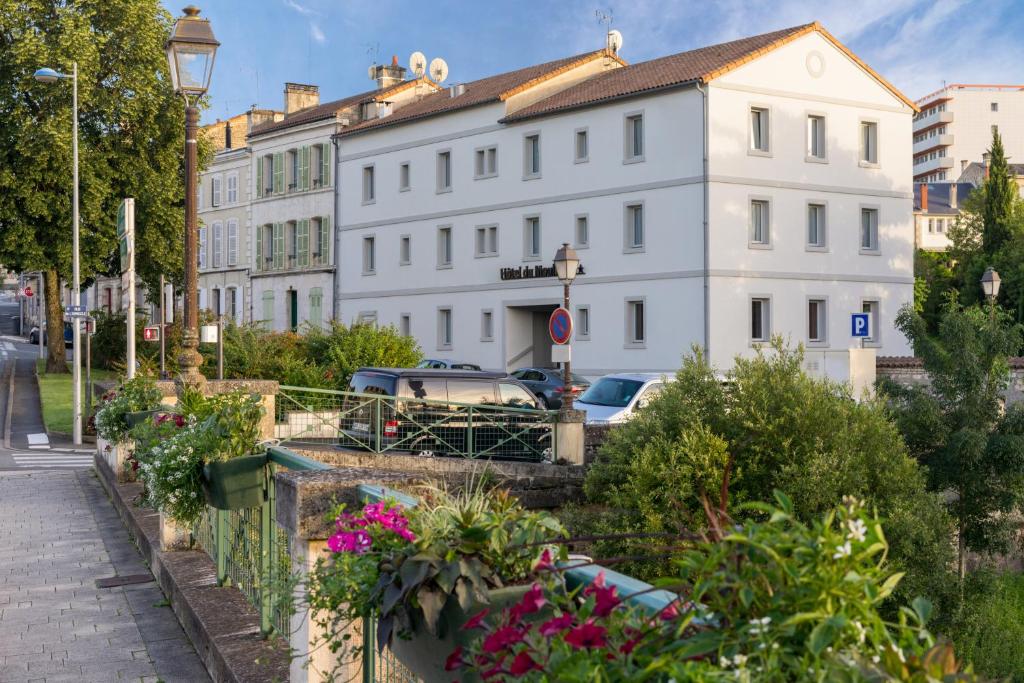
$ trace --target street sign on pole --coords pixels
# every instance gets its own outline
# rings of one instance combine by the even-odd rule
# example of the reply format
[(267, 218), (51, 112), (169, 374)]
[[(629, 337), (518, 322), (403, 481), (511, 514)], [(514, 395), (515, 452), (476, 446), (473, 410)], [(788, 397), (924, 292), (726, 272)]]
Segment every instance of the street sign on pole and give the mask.
[(34, 296), (34, 292), (31, 286), (32, 285), (26, 285), (24, 289), (24, 296), (30, 298)]
[(69, 305), (64, 308), (64, 313), (65, 317), (77, 317), (86, 315), (86, 306), (82, 305)]
[(563, 345), (568, 343), (572, 334), (572, 319), (569, 311), (563, 307), (558, 307), (552, 313), (549, 319), (549, 333), (553, 342), (558, 345)]
[(851, 316), (851, 333), (854, 338), (867, 338), (871, 337), (870, 322), (870, 313), (853, 313)]
[(145, 341), (153, 342), (160, 341), (161, 337), (160, 330), (160, 326), (146, 326), (143, 331), (144, 333), (143, 337)]
[(135, 229), (134, 198), (125, 198), (118, 209), (118, 223), (117, 227), (121, 253), (122, 285), (126, 292), (128, 302), (127, 323), (127, 344), (126, 373), (129, 380), (135, 376), (135, 280), (134, 237)]

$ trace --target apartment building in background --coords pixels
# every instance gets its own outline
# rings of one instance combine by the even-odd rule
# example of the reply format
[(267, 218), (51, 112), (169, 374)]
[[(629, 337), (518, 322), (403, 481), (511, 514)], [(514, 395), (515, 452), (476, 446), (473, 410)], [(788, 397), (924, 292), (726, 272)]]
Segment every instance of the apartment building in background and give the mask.
[(982, 156), (990, 147), (994, 130), (999, 132), (1010, 161), (1024, 162), (1024, 85), (987, 85), (951, 84), (916, 101), (920, 111), (915, 115), (913, 123), (913, 174), (915, 182), (953, 182), (958, 180), (970, 163), (982, 163)]
[(694, 344), (707, 347), (713, 364), (728, 368), (736, 355), (749, 355), (776, 334), (806, 346), (808, 371), (848, 379), (853, 353), (862, 343), (850, 337), (850, 313), (869, 312), (875, 325), (866, 345), (885, 355), (908, 355), (910, 346), (892, 324), (900, 306), (912, 302), (914, 233), (911, 159), (913, 104), (816, 23), (628, 65), (610, 48), (446, 88), (381, 118), (350, 125), (337, 132), (340, 207), (336, 317), (391, 324), (416, 337), (428, 355), (448, 356), (503, 370), (552, 362), (545, 322), (563, 297), (550, 262), (563, 241), (575, 246), (583, 267), (572, 288), (574, 371), (591, 377), (614, 371), (673, 372)]

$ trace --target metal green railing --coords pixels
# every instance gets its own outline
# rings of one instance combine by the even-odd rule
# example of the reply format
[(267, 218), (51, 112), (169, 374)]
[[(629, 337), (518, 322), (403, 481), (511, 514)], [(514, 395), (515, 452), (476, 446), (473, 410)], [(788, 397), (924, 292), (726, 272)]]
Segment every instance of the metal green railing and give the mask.
[(291, 570), (287, 533), (275, 522), (276, 494), (274, 474), (279, 467), (300, 470), (330, 469), (329, 465), (304, 457), (280, 447), (269, 447), (269, 460), (265, 471), (267, 496), (261, 507), (227, 511), (208, 508), (192, 532), (195, 543), (207, 552), (216, 565), (217, 584), (234, 586), (242, 592), (261, 617), (261, 632), (267, 635), (274, 632), (281, 634), (289, 634), (289, 614), (284, 601), (278, 593), (285, 585)]
[(283, 442), (299, 445), (326, 445), (347, 447), (379, 453), (398, 452), (422, 455), (533, 461), (556, 460), (557, 412), (496, 405), (494, 396), (481, 396), (481, 403), (475, 404), (283, 386), (277, 396), (275, 436)]

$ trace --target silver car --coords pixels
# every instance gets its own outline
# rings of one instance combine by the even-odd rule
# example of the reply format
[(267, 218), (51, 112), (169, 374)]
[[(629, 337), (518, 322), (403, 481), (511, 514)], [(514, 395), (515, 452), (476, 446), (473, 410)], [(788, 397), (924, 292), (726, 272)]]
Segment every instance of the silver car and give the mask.
[(615, 424), (624, 422), (630, 418), (636, 410), (646, 404), (652, 398), (662, 391), (667, 382), (674, 380), (674, 376), (661, 373), (619, 373), (604, 376), (593, 383), (574, 403), (574, 408), (586, 411), (586, 424)]

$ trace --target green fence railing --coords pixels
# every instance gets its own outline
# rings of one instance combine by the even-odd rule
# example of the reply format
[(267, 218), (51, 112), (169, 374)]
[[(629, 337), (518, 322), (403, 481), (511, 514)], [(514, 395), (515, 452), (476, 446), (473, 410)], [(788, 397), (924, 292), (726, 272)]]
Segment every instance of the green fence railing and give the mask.
[(235, 586), (244, 594), (250, 604), (261, 614), (261, 632), (267, 635), (274, 632), (285, 635), (289, 633), (289, 614), (278, 592), (285, 584), (291, 570), (287, 533), (275, 522), (276, 503), (275, 472), (280, 468), (303, 470), (330, 469), (329, 465), (298, 455), (286, 449), (274, 446), (268, 449), (269, 461), (265, 471), (267, 495), (261, 507), (227, 511), (208, 508), (192, 532), (194, 541), (209, 554), (216, 566), (217, 584)]
[[(378, 453), (398, 452), (422, 455), (533, 461), (556, 460), (557, 412), (507, 405), (496, 405), (496, 396), (480, 396), (481, 403), (467, 403), (376, 395), (287, 386), (282, 386), (277, 396), (275, 436), (283, 442), (296, 445), (326, 445), (346, 447)], [(492, 388), (488, 383), (482, 391)]]

